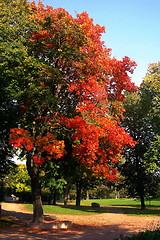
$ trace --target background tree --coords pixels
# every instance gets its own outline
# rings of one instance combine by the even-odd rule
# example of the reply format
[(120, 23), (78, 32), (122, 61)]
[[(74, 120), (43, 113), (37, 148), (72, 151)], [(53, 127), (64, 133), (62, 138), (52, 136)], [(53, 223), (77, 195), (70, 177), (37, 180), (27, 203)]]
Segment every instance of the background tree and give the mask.
[[(149, 171), (145, 158), (148, 151), (153, 153), (153, 146), (152, 142), (157, 134), (159, 134), (159, 126), (160, 116), (159, 107), (160, 79), (159, 64), (150, 64), (146, 77), (140, 87), (138, 93), (131, 93), (127, 94), (126, 101), (124, 105), (126, 110), (125, 114), (125, 118), (123, 123), (126, 129), (130, 134), (134, 140), (138, 142), (134, 149), (127, 148), (125, 154), (126, 158), (126, 162), (122, 166), (122, 173), (125, 177), (125, 185), (127, 186), (129, 195), (132, 197), (139, 197), (141, 201), (141, 208), (144, 209), (145, 205), (144, 198), (150, 196), (154, 196), (157, 186), (158, 178), (157, 180), (157, 175)], [(153, 163), (155, 157), (157, 159), (156, 154), (150, 157), (150, 162)]]
[(63, 176), (61, 166), (57, 166), (59, 165), (53, 161), (49, 160), (51, 161), (47, 161), (42, 167), (43, 170), (42, 171), (41, 181), (42, 185), (42, 190), (48, 190), (49, 194), (48, 200), (49, 204), (51, 204), (56, 205), (57, 201), (57, 198), (59, 198), (63, 195), (63, 191), (65, 186), (67, 183)]
[(1, 184), (4, 178), (14, 166), (12, 159), (13, 152), (12, 154), (11, 148), (8, 144), (10, 131), (10, 128), (15, 127), (15, 125), (19, 123), (19, 104), (17, 100), (18, 98), (18, 94), (21, 92), (28, 74), (26, 70), (26, 63), (28, 58), (26, 46), (26, 42), (28, 41), (28, 29), (32, 27), (31, 23), (29, 24), (28, 16), (29, 12), (28, 3), (24, 0), (2, 0), (0, 3), (0, 74), (1, 78), (0, 83), (0, 142), (0, 168)]
[(160, 135), (156, 135), (156, 136), (151, 143), (150, 147), (146, 153), (145, 154), (145, 158), (146, 164), (149, 170), (153, 173), (159, 175), (160, 161)]
[(12, 189), (12, 193), (16, 195), (19, 197), (18, 193), (24, 192), (27, 191), (31, 191), (30, 182), (30, 178), (27, 171), (26, 166), (25, 164), (18, 164), (16, 168), (9, 174), (5, 180), (5, 185), (7, 185), (7, 187)]
[(74, 19), (65, 9), (54, 9), (49, 6), (45, 7), (40, 3), (36, 6), (33, 2), (29, 7), (32, 11), (32, 15), (27, 16), (36, 26), (34, 30), (26, 32), (31, 35), (27, 45), (27, 57), (24, 62), (28, 64), (26, 68), (28, 74), (23, 85), (23, 90), (16, 97), (18, 106), (21, 110), (21, 120), (18, 120), (22, 127), (11, 129), (10, 142), (14, 148), (22, 148), (22, 155), (26, 155), (28, 172), (31, 178), (31, 184), (33, 197), (34, 221), (36, 223), (43, 221), (43, 211), (41, 199), (41, 188), (39, 178), (40, 176), (41, 164), (52, 159), (60, 161), (66, 153), (68, 149), (66, 143), (68, 138), (71, 146), (70, 156), (87, 169), (110, 180), (115, 180), (117, 171), (114, 167), (123, 151), (123, 147), (127, 145), (134, 146), (135, 142), (131, 138), (120, 125), (123, 114), (123, 110), (122, 103), (124, 99), (124, 90), (129, 91), (135, 91), (136, 87), (130, 81), (128, 73), (132, 73), (135, 65), (127, 56), (120, 61), (110, 57), (110, 49), (107, 49), (101, 39), (104, 28), (98, 25), (94, 25), (93, 20), (86, 13), (78, 14)]

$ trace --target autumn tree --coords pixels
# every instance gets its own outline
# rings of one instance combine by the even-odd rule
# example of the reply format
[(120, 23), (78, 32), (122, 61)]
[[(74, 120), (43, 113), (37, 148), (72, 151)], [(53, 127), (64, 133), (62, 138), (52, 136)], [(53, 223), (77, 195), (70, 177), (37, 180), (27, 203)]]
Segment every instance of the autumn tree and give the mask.
[(136, 197), (140, 198), (141, 202), (141, 208), (144, 209), (145, 207), (145, 198), (150, 196), (154, 196), (157, 190), (157, 185), (159, 180), (157, 174), (156, 174), (159, 163), (158, 136), (160, 132), (159, 124), (160, 122), (160, 113), (159, 109), (160, 95), (160, 79), (159, 64), (151, 64), (148, 69), (148, 71), (137, 93), (128, 93), (125, 104), (125, 109), (126, 109), (124, 122), (123, 123), (126, 129), (135, 141), (137, 141), (135, 148), (127, 148), (125, 154), (126, 158), (126, 162), (122, 166), (122, 173), (125, 177), (125, 186), (127, 187), (129, 195), (132, 197)]
[[(40, 1), (38, 5), (31, 3), (29, 7), (33, 12), (29, 18), (36, 26), (35, 31), (29, 31), (30, 37), (27, 46), (27, 54), (31, 57), (25, 61), (32, 61), (32, 69), (28, 68), (28, 74), (23, 90), (19, 95), (17, 104), (21, 110), (21, 115), (20, 128), (11, 128), (10, 143), (15, 148), (22, 148), (22, 154), (26, 155), (28, 172), (31, 178), (31, 183), (33, 198), (34, 222), (38, 223), (43, 221), (43, 211), (41, 199), (41, 188), (39, 178), (40, 166), (47, 161), (57, 160), (57, 162), (71, 150), (70, 157), (97, 175), (101, 175), (111, 181), (116, 179), (117, 170), (114, 167), (123, 151), (124, 145), (134, 146), (135, 143), (130, 136), (120, 125), (123, 115), (124, 90), (134, 92), (136, 88), (127, 73), (133, 73), (136, 64), (127, 57), (120, 60), (111, 57), (111, 50), (107, 48), (101, 40), (101, 36), (105, 31), (104, 27), (94, 24), (92, 19), (84, 12), (73, 17), (64, 9), (61, 8), (55, 9), (50, 6), (45, 6)], [(68, 149), (68, 142), (72, 145)], [(35, 71), (31, 71), (34, 67)]]

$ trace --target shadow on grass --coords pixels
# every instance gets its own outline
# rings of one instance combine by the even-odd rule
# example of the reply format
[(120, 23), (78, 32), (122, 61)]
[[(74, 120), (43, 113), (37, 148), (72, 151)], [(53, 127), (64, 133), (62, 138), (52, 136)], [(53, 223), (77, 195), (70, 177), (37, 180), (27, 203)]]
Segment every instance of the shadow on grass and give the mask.
[(146, 208), (145, 210), (141, 210), (139, 206), (139, 208), (131, 207), (127, 207), (129, 208), (122, 208), (124, 209), (124, 213), (130, 215), (145, 216), (160, 216), (160, 208), (152, 208), (154, 207), (150, 208)]

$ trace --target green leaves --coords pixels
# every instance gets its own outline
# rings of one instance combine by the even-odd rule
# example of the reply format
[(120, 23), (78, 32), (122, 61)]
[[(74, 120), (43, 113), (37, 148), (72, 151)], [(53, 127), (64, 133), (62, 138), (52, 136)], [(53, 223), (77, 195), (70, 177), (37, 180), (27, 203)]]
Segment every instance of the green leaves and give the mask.
[(147, 73), (137, 93), (128, 93), (126, 97), (126, 101), (124, 104), (125, 110), (126, 108), (124, 123), (123, 121), (124, 126), (133, 138), (135, 140), (138, 142), (134, 149), (126, 149), (126, 161), (122, 167), (122, 173), (125, 177), (125, 183), (131, 196), (139, 196), (143, 193), (144, 196), (147, 196), (148, 194), (153, 195), (156, 193), (159, 180), (158, 175), (160, 164), (160, 152), (159, 148), (160, 140), (160, 89), (160, 63), (150, 65)]
[(156, 136), (152, 142), (151, 140), (151, 144), (148, 150), (145, 154), (146, 155), (144, 155), (147, 168), (147, 170), (153, 173), (153, 174), (157, 173), (157, 174), (159, 173), (160, 165), (160, 135), (156, 135)]

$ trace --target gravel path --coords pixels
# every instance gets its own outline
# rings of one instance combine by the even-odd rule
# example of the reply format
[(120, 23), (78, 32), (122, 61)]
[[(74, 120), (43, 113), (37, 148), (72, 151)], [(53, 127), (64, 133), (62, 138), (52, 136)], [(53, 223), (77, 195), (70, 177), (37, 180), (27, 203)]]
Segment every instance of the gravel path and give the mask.
[(4, 215), (9, 215), (15, 217), (16, 220), (14, 225), (1, 229), (0, 230), (0, 240), (41, 240), (45, 239), (64, 240), (76, 239), (85, 240), (113, 240), (121, 235), (126, 235), (128, 236), (137, 233), (146, 229), (153, 230), (156, 226), (160, 224), (160, 217), (149, 217), (129, 216), (123, 213), (123, 209), (116, 207), (108, 207), (108, 213), (99, 214), (95, 215), (80, 216), (66, 215), (45, 215), (45, 220), (48, 221), (56, 219), (61, 221), (65, 220), (74, 222), (72, 229), (64, 230), (34, 230), (27, 227), (27, 223), (32, 220), (32, 214), (24, 209), (23, 205), (19, 204), (11, 203), (3, 203), (2, 206), (3, 211), (2, 211)]

